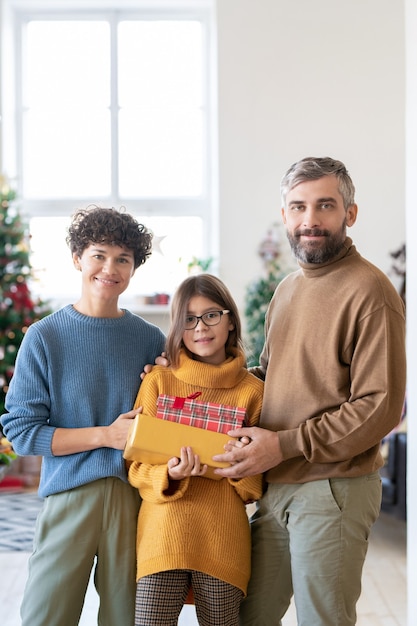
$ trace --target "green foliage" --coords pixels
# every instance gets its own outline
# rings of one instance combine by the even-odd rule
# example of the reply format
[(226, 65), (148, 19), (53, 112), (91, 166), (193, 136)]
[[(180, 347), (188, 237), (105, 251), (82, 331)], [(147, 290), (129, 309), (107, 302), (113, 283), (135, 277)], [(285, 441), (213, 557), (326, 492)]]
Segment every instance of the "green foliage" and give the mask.
[(33, 274), (30, 262), (30, 253), (28, 227), (24, 224), (14, 203), (16, 195), (0, 176), (0, 306), (0, 416), (4, 411), (4, 399), (13, 373), (16, 356), (20, 345), (28, 326), (51, 312), (46, 303), (32, 297), (28, 284)]
[(213, 258), (211, 257), (204, 259), (193, 256), (191, 260), (187, 265), (187, 269), (190, 274), (195, 272), (199, 273), (201, 272), (206, 273), (204, 272), (209, 272), (211, 266), (213, 262)]
[(3, 436), (0, 440), (0, 465), (9, 465), (18, 457), (13, 450), (11, 445)]
[(284, 279), (288, 272), (286, 272), (281, 268), (280, 263), (276, 260), (268, 265), (266, 277), (262, 277), (249, 284), (246, 291), (245, 305), (246, 331), (246, 341), (248, 348), (248, 366), (255, 366), (259, 364), (259, 359), (264, 343), (264, 329), (265, 315), (270, 301), (279, 283)]

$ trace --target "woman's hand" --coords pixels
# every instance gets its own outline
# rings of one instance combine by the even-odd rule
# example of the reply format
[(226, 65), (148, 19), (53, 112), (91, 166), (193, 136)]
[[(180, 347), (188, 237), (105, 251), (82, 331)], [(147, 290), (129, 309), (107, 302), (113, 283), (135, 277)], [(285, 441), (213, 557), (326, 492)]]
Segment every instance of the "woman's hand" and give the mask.
[(125, 446), (130, 427), (135, 417), (142, 412), (142, 407), (140, 407), (123, 414), (120, 414), (114, 422), (107, 427), (107, 447), (123, 450)]
[(53, 435), (52, 442), (52, 453), (56, 456), (61, 456), (83, 452), (105, 447), (121, 450), (124, 449), (130, 427), (136, 415), (142, 411), (142, 407), (140, 407), (118, 416), (113, 423), (108, 426), (96, 426), (81, 428), (56, 428)]
[(181, 447), (180, 458), (176, 457), (171, 458), (168, 462), (168, 473), (170, 478), (174, 480), (180, 480), (190, 476), (203, 476), (207, 471), (207, 465), (205, 464), (201, 467), (199, 456), (194, 454), (191, 447)]

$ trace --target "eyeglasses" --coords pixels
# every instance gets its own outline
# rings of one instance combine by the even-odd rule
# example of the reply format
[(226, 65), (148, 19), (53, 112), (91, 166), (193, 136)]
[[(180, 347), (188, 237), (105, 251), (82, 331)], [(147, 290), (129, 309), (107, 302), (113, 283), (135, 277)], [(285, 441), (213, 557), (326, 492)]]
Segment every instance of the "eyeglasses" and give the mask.
[(184, 326), (184, 330), (191, 330), (197, 327), (200, 320), (207, 326), (214, 326), (219, 324), (223, 315), (229, 313), (229, 310), (220, 310), (218, 311), (210, 311), (200, 316), (192, 315), (187, 315), (185, 319)]

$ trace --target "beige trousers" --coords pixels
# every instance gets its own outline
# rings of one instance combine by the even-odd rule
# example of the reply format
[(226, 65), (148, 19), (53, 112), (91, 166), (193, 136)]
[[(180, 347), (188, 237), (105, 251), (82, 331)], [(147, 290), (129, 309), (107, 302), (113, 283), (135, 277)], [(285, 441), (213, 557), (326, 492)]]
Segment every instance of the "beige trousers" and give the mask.
[(29, 575), (21, 608), (22, 626), (76, 626), (79, 622), (91, 573), (94, 568), (94, 581), (100, 600), (99, 611), (97, 623), (102, 626), (134, 626), (136, 556), (135, 551), (137, 518), (140, 500), (137, 490), (117, 478), (105, 478), (72, 490), (47, 497), (37, 521), (33, 553), (29, 561)]
[(251, 519), (252, 545), (252, 571), (247, 598), (242, 602), (240, 622), (241, 626), (280, 626), (294, 594), (298, 626), (353, 626), (356, 622), (356, 604), (360, 595), (362, 570), (367, 551), (370, 530), (379, 515), (381, 499), (381, 482), (378, 472), (356, 478), (328, 479), (309, 483), (289, 485), (270, 484)]

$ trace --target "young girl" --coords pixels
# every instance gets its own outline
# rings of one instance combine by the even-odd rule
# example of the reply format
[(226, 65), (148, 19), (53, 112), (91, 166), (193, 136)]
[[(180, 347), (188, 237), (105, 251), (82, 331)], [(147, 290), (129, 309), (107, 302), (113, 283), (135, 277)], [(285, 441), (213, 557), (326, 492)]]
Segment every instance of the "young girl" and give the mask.
[[(137, 537), (137, 585), (135, 626), (174, 626), (192, 586), (197, 616), (200, 626), (237, 626), (240, 603), (245, 594), (250, 573), (250, 534), (245, 502), (259, 499), (262, 493), (262, 479), (260, 475), (237, 480), (205, 478), (207, 466), (202, 466), (191, 448), (184, 447), (164, 465), (130, 464), (129, 481), (138, 489), (143, 500), (139, 514)], [(199, 400), (246, 408), (248, 425), (255, 425), (258, 421), (262, 405), (263, 382), (248, 373), (241, 338), (241, 325), (237, 307), (229, 291), (219, 279), (212, 275), (202, 274), (187, 279), (180, 285), (173, 299), (171, 311), (171, 325), (166, 348), (171, 367), (155, 366), (142, 382), (135, 406), (141, 406), (146, 414), (155, 415), (158, 395), (164, 394), (185, 397), (200, 390)]]

